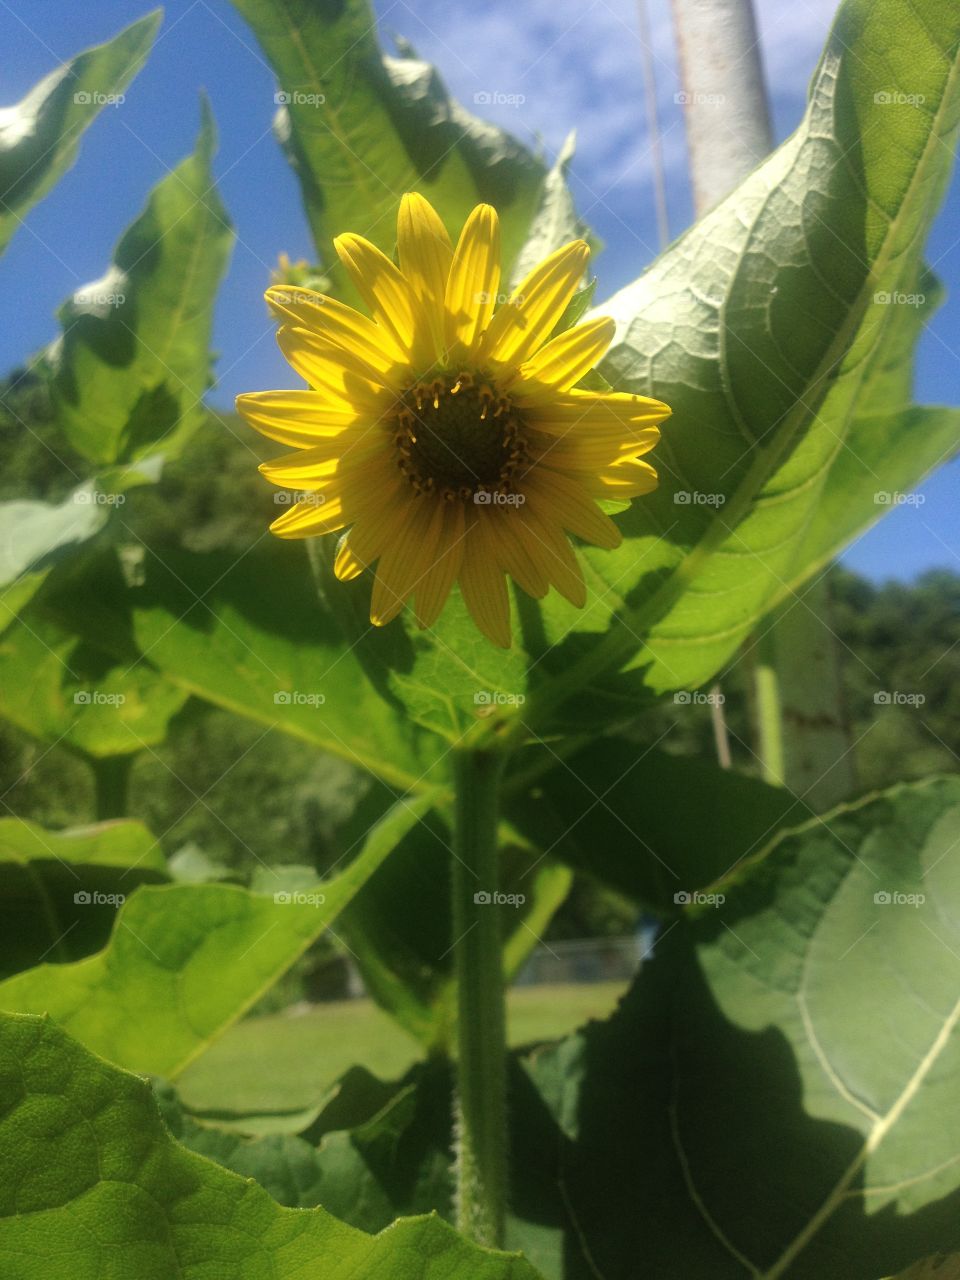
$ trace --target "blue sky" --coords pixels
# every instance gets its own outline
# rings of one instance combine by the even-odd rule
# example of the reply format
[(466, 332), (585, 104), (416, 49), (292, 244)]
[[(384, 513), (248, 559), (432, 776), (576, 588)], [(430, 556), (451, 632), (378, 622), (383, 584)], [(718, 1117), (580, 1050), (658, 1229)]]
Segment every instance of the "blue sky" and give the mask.
[[(102, 275), (120, 233), (141, 209), (150, 187), (192, 147), (198, 123), (198, 90), (209, 92), (221, 137), (214, 173), (239, 235), (231, 266), (218, 302), (214, 340), (220, 355), (214, 404), (227, 404), (238, 391), (290, 382), (259, 298), (278, 253), (314, 258), (295, 180), (271, 135), (275, 82), (252, 36), (227, 0), (171, 0), (153, 55), (118, 107), (107, 108), (84, 139), (79, 162), (18, 232), (0, 265), (4, 281), (0, 370), (12, 367), (56, 334), (55, 309), (68, 294)], [(384, 45), (401, 34), (440, 69), (450, 89), (469, 108), (554, 154), (570, 129), (577, 128), (578, 148), (571, 179), (579, 209), (607, 245), (595, 264), (601, 300), (638, 274), (657, 252), (649, 139), (645, 121), (636, 0), (488, 0), (483, 7), (460, 0), (375, 0)], [(109, 36), (148, 10), (129, 0), (102, 0), (81, 6), (74, 0), (0, 0), (0, 45), (4, 50), (0, 103), (12, 104), (58, 62)], [(876, 578), (908, 578), (931, 566), (960, 569), (960, 459), (935, 473), (922, 489), (924, 503), (896, 508), (846, 552), (847, 564)], [(761, 40), (778, 141), (793, 129), (802, 113), (805, 90), (835, 8), (832, 0), (757, 0)], [(929, 402), (957, 403), (960, 384), (960, 183), (955, 179), (928, 246), (928, 257), (948, 286), (948, 299), (925, 333), (918, 364), (917, 398)], [(691, 219), (682, 110), (674, 101), (677, 83), (668, 0), (648, 0), (665, 165), (671, 235), (681, 232)], [(492, 104), (475, 105), (476, 95), (489, 95)]]

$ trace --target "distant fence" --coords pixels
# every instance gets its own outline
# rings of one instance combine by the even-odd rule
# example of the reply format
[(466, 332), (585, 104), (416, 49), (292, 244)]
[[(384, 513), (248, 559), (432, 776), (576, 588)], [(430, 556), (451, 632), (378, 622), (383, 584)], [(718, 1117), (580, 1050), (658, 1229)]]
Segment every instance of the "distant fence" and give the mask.
[[(515, 981), (515, 985), (524, 986), (628, 982), (633, 978), (643, 960), (652, 956), (656, 925), (643, 923), (634, 935), (603, 939), (585, 939), (539, 944), (528, 958)], [(324, 959), (323, 964), (306, 976), (303, 1009), (316, 1002), (356, 999), (367, 994), (361, 974), (350, 956), (339, 955)]]
[(592, 939), (545, 943), (538, 946), (528, 959), (516, 980), (517, 985), (584, 984), (614, 981), (626, 981), (633, 977), (643, 959), (651, 954), (653, 942), (653, 931), (643, 930), (631, 936), (605, 939)]

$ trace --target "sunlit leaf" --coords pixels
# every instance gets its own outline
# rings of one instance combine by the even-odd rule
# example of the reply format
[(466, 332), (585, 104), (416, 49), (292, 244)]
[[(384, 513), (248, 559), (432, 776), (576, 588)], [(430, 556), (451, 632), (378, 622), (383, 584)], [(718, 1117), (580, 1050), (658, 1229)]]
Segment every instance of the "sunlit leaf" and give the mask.
[(512, 1129), (519, 1200), (511, 1243), (538, 1239), (545, 1221), (565, 1230), (565, 1280), (627, 1273), (640, 1255), (649, 1274), (695, 1276), (877, 1280), (934, 1251), (960, 1249), (960, 1117), (953, 1103), (960, 1080), (960, 843), (960, 781), (953, 778), (902, 786), (781, 835), (762, 855), (714, 888), (724, 896), (688, 907), (687, 918), (665, 929), (634, 988), (612, 1019), (529, 1056), (525, 1068), (535, 1091), (516, 1106)]
[(213, 181), (211, 163), (215, 145), (215, 126), (206, 101), (196, 150), (156, 185), (144, 210), (119, 241), (113, 262), (103, 277), (76, 290), (59, 312), (65, 333), (49, 354), (54, 371), (54, 401), (60, 423), (71, 445), (98, 465), (126, 462), (156, 451), (169, 455), (205, 417), (202, 400), (212, 380), (210, 342), (213, 307), (233, 241), (232, 228)]
[(5, 1280), (153, 1280), (176, 1275), (183, 1280), (242, 1274), (246, 1280), (354, 1280), (360, 1276), (401, 1280), (536, 1280), (537, 1272), (521, 1258), (486, 1250), (465, 1241), (435, 1216), (399, 1221), (376, 1239), (344, 1224), (323, 1209), (301, 1212), (283, 1208), (251, 1179), (232, 1174), (175, 1143), (163, 1124), (147, 1083), (103, 1063), (44, 1019), (0, 1016), (0, 1069), (5, 1103), (0, 1124), (0, 1255)]
[(105, 106), (114, 106), (147, 57), (162, 16), (160, 9), (131, 24), (111, 40), (87, 50), (45, 77), (16, 105), (0, 109), (0, 253), (31, 207), (40, 200), (74, 163), (81, 135)]
[(435, 68), (417, 58), (408, 45), (401, 44), (402, 57), (384, 57), (377, 42), (375, 17), (367, 0), (349, 0), (337, 5), (318, 4), (310, 0), (234, 0), (235, 6), (251, 25), (278, 78), (278, 133), (300, 181), (305, 208), (321, 260), (340, 290), (345, 282), (332, 250), (332, 238), (347, 230), (362, 234), (392, 255), (396, 237), (396, 214), (402, 194), (417, 189), (430, 199), (454, 235), (476, 202), (495, 204), (502, 218), (505, 256), (509, 264), (519, 252), (541, 200), (546, 167), (541, 160), (499, 127), (471, 115), (448, 95)]
[(121, 902), (140, 884), (163, 882), (167, 877), (162, 850), (152, 834), (138, 821), (114, 821), (62, 831), (49, 831), (34, 823), (15, 818), (1, 818), (0, 823), (0, 967), (3, 977), (46, 960), (54, 964), (75, 960), (105, 945)]
[(190, 884), (138, 889), (121, 908), (109, 943), (99, 954), (71, 965), (43, 965), (0, 984), (0, 1007), (19, 1012), (47, 1012), (92, 1050), (127, 1068), (173, 1078), (266, 991), (328, 926), (430, 804), (430, 796), (401, 802), (371, 831), (358, 857), (339, 875), (298, 896), (279, 890), (277, 898), (222, 884)]

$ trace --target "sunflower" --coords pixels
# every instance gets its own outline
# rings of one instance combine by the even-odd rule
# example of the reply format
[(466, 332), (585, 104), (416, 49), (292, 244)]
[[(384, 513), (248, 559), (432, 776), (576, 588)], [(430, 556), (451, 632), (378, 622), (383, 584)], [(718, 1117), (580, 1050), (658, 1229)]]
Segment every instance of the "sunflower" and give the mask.
[(386, 625), (411, 601), (420, 628), (433, 625), (456, 582), (480, 631), (498, 646), (510, 647), (511, 633), (507, 574), (530, 596), (541, 599), (552, 586), (577, 608), (584, 605), (587, 591), (568, 533), (604, 549), (618, 546), (622, 534), (596, 500), (633, 498), (656, 488), (657, 472), (639, 457), (655, 446), (668, 406), (640, 396), (575, 389), (613, 340), (614, 321), (598, 317), (551, 337), (584, 276), (590, 248), (580, 239), (561, 247), (536, 266), (507, 298), (501, 296), (499, 225), (495, 209), (482, 203), (472, 211), (454, 248), (435, 209), (417, 193), (403, 196), (398, 219), (398, 265), (359, 234), (343, 234), (334, 241), (337, 254), (371, 316), (306, 288), (272, 287), (265, 296), (282, 323), (277, 336), (283, 354), (310, 389), (245, 394), (237, 399), (237, 410), (263, 435), (295, 450), (260, 467), (271, 482), (299, 492), (299, 500), (270, 526), (282, 538), (302, 538), (343, 530), (335, 558), (335, 575), (346, 581), (375, 565), (370, 614), (374, 625)]

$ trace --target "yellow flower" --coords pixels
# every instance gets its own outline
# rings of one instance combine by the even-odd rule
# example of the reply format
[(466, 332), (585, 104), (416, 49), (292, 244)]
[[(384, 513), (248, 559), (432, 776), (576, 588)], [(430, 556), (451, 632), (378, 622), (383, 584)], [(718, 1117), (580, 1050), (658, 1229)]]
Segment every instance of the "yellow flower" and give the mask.
[(338, 256), (373, 318), (322, 294), (292, 287), (271, 287), (266, 298), (283, 323), (277, 337), (284, 356), (311, 389), (247, 394), (237, 398), (237, 410), (262, 434), (296, 450), (260, 467), (272, 483), (301, 492), (298, 502), (270, 526), (280, 537), (301, 538), (347, 529), (336, 552), (335, 575), (345, 581), (376, 565), (370, 616), (375, 625), (386, 625), (410, 600), (420, 627), (433, 625), (456, 582), (480, 631), (499, 646), (510, 647), (511, 635), (507, 574), (530, 596), (542, 598), (552, 585), (577, 608), (587, 599), (582, 573), (567, 534), (608, 549), (619, 545), (621, 533), (595, 500), (633, 498), (656, 488), (656, 471), (638, 457), (653, 448), (669, 408), (659, 401), (622, 393), (597, 394), (574, 388), (611, 344), (614, 321), (597, 318), (550, 337), (584, 275), (590, 249), (579, 239), (557, 250), (532, 270), (508, 298), (502, 298), (498, 217), (488, 204), (473, 209), (454, 248), (437, 213), (423, 197), (410, 193), (402, 199), (398, 223), (398, 265), (360, 235), (343, 234), (334, 241)]

